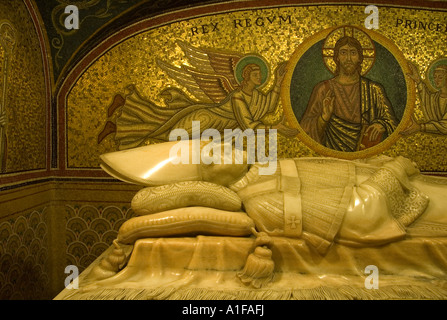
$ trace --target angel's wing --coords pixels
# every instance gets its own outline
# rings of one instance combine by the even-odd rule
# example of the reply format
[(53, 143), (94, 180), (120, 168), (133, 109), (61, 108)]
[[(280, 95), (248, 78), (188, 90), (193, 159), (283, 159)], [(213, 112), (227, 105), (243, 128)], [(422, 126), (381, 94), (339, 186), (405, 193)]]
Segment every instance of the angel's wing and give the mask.
[(191, 66), (182, 65), (181, 67), (176, 67), (157, 59), (157, 64), (171, 77), (183, 86), (201, 102), (214, 103), (218, 103), (227, 97), (229, 93), (236, 89), (238, 85), (234, 75), (234, 70), (238, 61), (244, 56), (241, 54), (223, 52), (216, 50), (197, 48), (182, 41), (177, 41), (177, 43), (183, 50)]

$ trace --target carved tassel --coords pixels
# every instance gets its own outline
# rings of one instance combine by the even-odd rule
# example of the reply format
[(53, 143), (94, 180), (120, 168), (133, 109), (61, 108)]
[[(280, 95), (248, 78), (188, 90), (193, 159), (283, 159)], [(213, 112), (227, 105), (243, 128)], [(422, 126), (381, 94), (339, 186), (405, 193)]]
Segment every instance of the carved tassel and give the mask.
[(254, 229), (253, 232), (257, 237), (255, 243), (255, 251), (248, 256), (245, 266), (242, 271), (237, 274), (243, 283), (249, 284), (256, 288), (259, 288), (270, 282), (273, 278), (274, 274), (274, 262), (272, 259), (272, 251), (268, 247), (272, 242), (271, 238), (264, 232), (257, 233)]
[(123, 266), (126, 261), (126, 256), (124, 252), (115, 239), (113, 243), (115, 247), (109, 256), (101, 260), (99, 264), (95, 266), (89, 274), (88, 277), (97, 280), (101, 280), (115, 275)]
[(117, 272), (122, 268), (122, 266), (126, 260), (126, 256), (124, 252), (117, 242), (116, 238), (113, 242), (113, 243), (115, 247), (111, 254), (106, 258), (113, 269), (110, 270)]

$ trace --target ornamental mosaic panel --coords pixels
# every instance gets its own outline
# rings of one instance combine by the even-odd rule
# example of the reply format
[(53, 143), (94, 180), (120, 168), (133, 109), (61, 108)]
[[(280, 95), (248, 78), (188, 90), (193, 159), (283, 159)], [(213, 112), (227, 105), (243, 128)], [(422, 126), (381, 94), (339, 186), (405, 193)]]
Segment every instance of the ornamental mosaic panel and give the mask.
[(49, 257), (48, 250), (48, 228), (45, 217), (47, 213), (47, 209), (41, 209), (0, 223), (0, 300), (10, 299), (17, 300), (43, 299), (48, 296), (49, 281), (48, 266)]
[(67, 265), (74, 265), (78, 267), (80, 272), (84, 270), (112, 244), (112, 241), (116, 239), (119, 228), (123, 223), (134, 215), (133, 211), (129, 207), (107, 206), (79, 205), (66, 205), (66, 243), (67, 247), (66, 251), (67, 261)]
[(233, 11), (193, 17), (143, 30), (116, 45), (96, 60), (80, 77), (67, 98), (66, 119), (67, 168), (98, 168), (100, 154), (168, 140), (171, 130), (181, 128), (192, 132), (192, 121), (200, 121), (201, 132), (207, 129), (278, 129), (278, 157), (293, 157), (322, 155), (348, 159), (362, 158), (376, 155), (405, 156), (415, 161), (422, 171), (446, 173), (447, 169), (447, 127), (445, 121), (447, 106), (447, 54), (445, 45), (447, 25), (445, 11), (387, 6), (379, 7), (377, 26), (365, 25), (369, 14), (365, 14), (365, 5), (301, 5)]

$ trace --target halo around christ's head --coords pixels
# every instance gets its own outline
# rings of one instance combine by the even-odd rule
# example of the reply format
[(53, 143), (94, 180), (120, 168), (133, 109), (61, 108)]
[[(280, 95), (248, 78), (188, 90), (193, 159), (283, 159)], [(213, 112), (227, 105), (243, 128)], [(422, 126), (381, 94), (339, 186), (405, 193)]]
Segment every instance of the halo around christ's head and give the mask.
[(333, 74), (335, 74), (336, 66), (334, 59), (334, 51), (335, 45), (338, 40), (346, 36), (354, 38), (359, 41), (363, 49), (363, 62), (361, 68), (361, 75), (367, 74), (374, 64), (376, 55), (374, 43), (368, 34), (364, 31), (358, 27), (350, 26), (342, 26), (338, 28), (329, 33), (324, 42), (322, 51), (323, 57), (324, 62), (328, 70)]
[(255, 64), (259, 66), (261, 70), (262, 78), (262, 82), (260, 86), (258, 87), (260, 87), (264, 86), (267, 82), (270, 76), (270, 70), (267, 62), (261, 57), (257, 55), (253, 55), (251, 54), (245, 56), (238, 61), (236, 65), (234, 70), (234, 74), (235, 78), (239, 85), (240, 84), (241, 84), (243, 80), (242, 73), (245, 67), (250, 64)]

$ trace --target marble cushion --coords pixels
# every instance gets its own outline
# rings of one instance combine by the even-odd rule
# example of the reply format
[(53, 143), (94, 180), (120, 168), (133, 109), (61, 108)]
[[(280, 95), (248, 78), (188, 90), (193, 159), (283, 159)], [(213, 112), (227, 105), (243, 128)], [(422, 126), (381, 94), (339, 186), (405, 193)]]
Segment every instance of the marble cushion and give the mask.
[(155, 187), (149, 187), (141, 189), (134, 197), (131, 204), (132, 208), (137, 215), (145, 215), (178, 208), (194, 206), (209, 207), (229, 211), (240, 211), (242, 203), (238, 195), (233, 191), (223, 186), (207, 182), (197, 181), (186, 181)]

